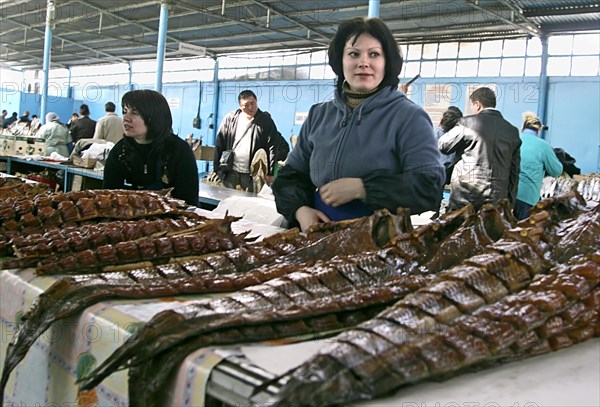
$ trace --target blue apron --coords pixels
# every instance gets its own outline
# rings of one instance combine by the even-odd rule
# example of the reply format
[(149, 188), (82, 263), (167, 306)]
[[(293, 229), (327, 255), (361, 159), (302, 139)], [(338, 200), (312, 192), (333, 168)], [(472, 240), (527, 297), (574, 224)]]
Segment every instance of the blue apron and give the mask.
[(321, 199), (319, 191), (315, 191), (314, 208), (322, 212), (329, 217), (330, 221), (338, 221), (357, 218), (372, 215), (373, 211), (367, 208), (367, 207), (362, 201), (357, 199), (336, 207), (329, 206)]

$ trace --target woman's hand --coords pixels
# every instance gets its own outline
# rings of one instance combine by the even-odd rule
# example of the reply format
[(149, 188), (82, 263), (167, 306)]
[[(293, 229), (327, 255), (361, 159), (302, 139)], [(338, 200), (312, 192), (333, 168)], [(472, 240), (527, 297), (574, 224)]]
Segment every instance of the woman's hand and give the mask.
[(320, 196), (324, 203), (330, 206), (335, 207), (342, 205), (356, 199), (364, 199), (366, 195), (363, 182), (361, 178), (341, 178), (339, 179), (328, 183), (319, 188)]
[(308, 206), (302, 206), (296, 211), (295, 216), (300, 226), (301, 232), (306, 232), (309, 228), (311, 226), (320, 222), (329, 222), (330, 220), (324, 213)]

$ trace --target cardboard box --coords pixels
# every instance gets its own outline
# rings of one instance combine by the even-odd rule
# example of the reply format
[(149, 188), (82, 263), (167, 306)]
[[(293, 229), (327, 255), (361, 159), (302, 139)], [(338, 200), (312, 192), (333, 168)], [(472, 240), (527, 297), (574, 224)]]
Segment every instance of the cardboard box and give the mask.
[(15, 136), (11, 135), (3, 134), (0, 137), (0, 155), (13, 155), (15, 151)]
[(19, 155), (22, 156), (26, 155), (27, 147), (27, 142), (26, 138), (21, 136), (17, 136), (16, 138), (15, 136), (14, 153), (15, 155)]
[(211, 146), (198, 146), (194, 151), (194, 153), (196, 160), (211, 161), (213, 161), (214, 157), (214, 153), (215, 147)]
[(44, 138), (35, 137), (34, 140), (34, 150), (35, 150), (34, 154), (44, 156), (46, 152), (46, 143)]
[(71, 191), (80, 191), (82, 190), (83, 178), (81, 175), (74, 175), (72, 179)]
[(74, 156), (72, 160), (74, 165), (77, 166), (85, 168), (90, 169), (94, 168), (96, 163), (99, 160), (95, 159), (85, 158), (86, 159), (76, 156)]

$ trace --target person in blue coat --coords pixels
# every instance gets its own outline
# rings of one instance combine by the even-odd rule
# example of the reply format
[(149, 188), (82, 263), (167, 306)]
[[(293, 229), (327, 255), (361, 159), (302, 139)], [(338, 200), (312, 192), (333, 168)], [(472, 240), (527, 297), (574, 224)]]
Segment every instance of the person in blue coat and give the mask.
[(521, 159), (517, 198), (514, 207), (514, 214), (519, 219), (526, 219), (529, 215), (529, 210), (539, 201), (543, 178), (547, 175), (554, 177), (558, 177), (563, 171), (563, 166), (550, 145), (544, 140), (538, 137), (543, 126), (539, 118), (529, 111), (523, 114), (524, 121), (522, 127), (521, 139), (522, 143), (520, 149)]
[(397, 44), (385, 23), (377, 18), (356, 18), (340, 24), (328, 51), (329, 63), (337, 77), (334, 99), (312, 106), (299, 134), (296, 145), (289, 155), (272, 186), (278, 211), (287, 219), (290, 227), (299, 226), (303, 232), (316, 223), (355, 218), (371, 214), (374, 210), (386, 208), (394, 212), (398, 207), (409, 208), (414, 214), (438, 209), (445, 175), (430, 118), (422, 108), (411, 101), (398, 88), (400, 72), (403, 60)]

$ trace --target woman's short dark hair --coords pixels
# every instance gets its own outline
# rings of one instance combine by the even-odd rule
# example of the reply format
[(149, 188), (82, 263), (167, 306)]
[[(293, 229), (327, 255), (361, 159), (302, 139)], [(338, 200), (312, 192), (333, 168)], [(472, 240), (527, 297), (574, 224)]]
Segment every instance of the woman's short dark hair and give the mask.
[(167, 101), (161, 93), (153, 90), (142, 89), (140, 90), (133, 90), (128, 92), (123, 95), (121, 103), (122, 107), (135, 110), (143, 119), (148, 129), (146, 138), (155, 142), (159, 142), (154, 146), (162, 145), (165, 139), (172, 134), (172, 115)]
[(368, 18), (358, 17), (351, 20), (346, 21), (340, 24), (328, 50), (329, 64), (334, 72), (337, 76), (336, 85), (337, 91), (341, 93), (342, 85), (345, 79), (343, 71), (343, 65), (342, 61), (345, 44), (350, 40), (356, 41), (357, 37), (366, 32), (378, 40), (381, 44), (385, 59), (385, 72), (380, 87), (397, 87), (399, 83), (399, 75), (402, 67), (403, 61), (398, 45), (389, 29), (381, 19), (377, 18)]
[(442, 114), (441, 122), (441, 126), (446, 133), (455, 127), (455, 126), (463, 116), (462, 111), (458, 107), (454, 106), (449, 106), (447, 110)]
[(87, 104), (84, 104), (80, 105), (80, 114), (85, 116), (90, 115), (90, 111), (88, 106)]

